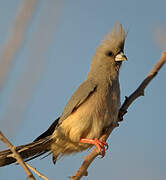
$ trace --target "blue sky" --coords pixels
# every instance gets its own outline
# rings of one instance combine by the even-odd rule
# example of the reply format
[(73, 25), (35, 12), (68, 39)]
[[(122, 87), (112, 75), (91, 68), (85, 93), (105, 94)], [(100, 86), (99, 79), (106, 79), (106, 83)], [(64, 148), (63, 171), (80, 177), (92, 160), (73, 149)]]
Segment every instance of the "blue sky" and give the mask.
[[(156, 1), (134, 0), (119, 0), (113, 1), (107, 0), (61, 1), (61, 2), (50, 0), (48, 1), (40, 0), (29, 24), (21, 47), (14, 58), (13, 62), (4, 85), (0, 94), (0, 117), (1, 131), (10, 139), (13, 144), (18, 145), (30, 142), (47, 128), (62, 112), (65, 105), (73, 92), (85, 78), (88, 72), (91, 60), (96, 48), (106, 34), (110, 31), (115, 22), (120, 21), (128, 32), (125, 48), (125, 53), (128, 58), (128, 62), (124, 63), (120, 73), (121, 93), (122, 103), (125, 96), (129, 95), (139, 84), (151, 69), (160, 57), (162, 50), (158, 48), (157, 44), (154, 40), (154, 33), (158, 26), (166, 26), (166, 21), (165, 10), (166, 2), (161, 0)], [(130, 108), (119, 128), (115, 129), (108, 141), (111, 147), (107, 152), (106, 157), (102, 159), (97, 158), (89, 169), (89, 175), (86, 179), (110, 179), (119, 180), (123, 179), (132, 180), (138, 180), (142, 179), (151, 180), (161, 180), (166, 179), (166, 170), (165, 166), (166, 160), (166, 144), (165, 139), (166, 135), (165, 106), (166, 99), (165, 92), (166, 88), (165, 79), (166, 67), (163, 67), (158, 75), (147, 88), (145, 92), (145, 96), (138, 99)], [(52, 165), (51, 156), (42, 160), (38, 159), (31, 162), (31, 164), (50, 178), (63, 180), (74, 174), (80, 165), (83, 158), (88, 152), (85, 152), (63, 158), (57, 162), (56, 166)], [(21, 0), (7, 0), (1, 2), (0, 11), (0, 50), (1, 50), (12, 28), (13, 22), (21, 2)], [(0, 179), (26, 179), (26, 176), (20, 166), (11, 165), (0, 169)], [(0, 147), (5, 147), (0, 141)]]

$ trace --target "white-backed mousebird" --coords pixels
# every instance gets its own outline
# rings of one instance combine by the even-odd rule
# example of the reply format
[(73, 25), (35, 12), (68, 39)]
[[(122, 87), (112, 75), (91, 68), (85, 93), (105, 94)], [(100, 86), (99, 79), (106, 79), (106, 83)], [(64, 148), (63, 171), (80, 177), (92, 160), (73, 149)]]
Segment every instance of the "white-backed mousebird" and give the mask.
[[(107, 35), (97, 49), (95, 54), (93, 57), (90, 69), (85, 81), (81, 84), (71, 97), (64, 110), (61, 116), (56, 120), (53, 123), (49, 128), (32, 143), (16, 147), (16, 149), (24, 160), (30, 160), (35, 158), (47, 152), (52, 154), (54, 163), (56, 162), (57, 158), (66, 155), (85, 150), (95, 145), (98, 149), (104, 158), (105, 152), (105, 147), (109, 147), (107, 143), (99, 140), (99, 139), (106, 128), (110, 126), (113, 123), (117, 122), (118, 118), (118, 113), (120, 106), (120, 98), (119, 75), (119, 70), (123, 61), (128, 60), (124, 54), (124, 46), (126, 35), (125, 31), (120, 23), (116, 23), (111, 33)], [(15, 157), (14, 159), (10, 150), (0, 151), (0, 166), (4, 166), (16, 162)]]

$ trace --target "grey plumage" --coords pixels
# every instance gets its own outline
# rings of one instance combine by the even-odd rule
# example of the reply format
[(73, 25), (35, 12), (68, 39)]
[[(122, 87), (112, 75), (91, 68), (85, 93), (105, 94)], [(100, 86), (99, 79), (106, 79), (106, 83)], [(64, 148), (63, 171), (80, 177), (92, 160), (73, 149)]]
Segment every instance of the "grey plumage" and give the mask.
[(69, 101), (65, 107), (61, 117), (60, 118), (59, 123), (60, 123), (68, 117), (74, 110), (75, 109), (79, 107), (90, 95), (90, 94), (94, 92), (97, 86), (97, 84), (91, 80), (87, 80), (89, 81), (86, 81), (79, 86), (79, 87), (71, 97)]
[[(113, 123), (117, 121), (118, 112), (120, 105), (119, 71), (122, 61), (127, 60), (123, 53), (126, 34), (121, 24), (117, 23), (114, 27), (111, 33), (105, 37), (101, 44), (97, 49), (92, 61), (91, 65), (90, 70), (86, 79), (79, 87), (72, 96), (66, 106), (60, 118), (59, 118), (41, 135), (32, 143), (27, 145), (21, 146), (17, 148), (21, 155), (24, 159), (36, 157), (46, 152), (51, 152), (53, 156), (53, 161), (55, 164), (57, 157), (77, 152), (82, 151), (88, 148), (92, 147), (92, 145), (80, 142), (81, 138), (92, 139), (99, 138), (102, 134), (105, 129)], [(10, 150), (0, 152), (0, 166), (1, 166), (15, 162), (13, 158), (11, 158), (11, 154)]]

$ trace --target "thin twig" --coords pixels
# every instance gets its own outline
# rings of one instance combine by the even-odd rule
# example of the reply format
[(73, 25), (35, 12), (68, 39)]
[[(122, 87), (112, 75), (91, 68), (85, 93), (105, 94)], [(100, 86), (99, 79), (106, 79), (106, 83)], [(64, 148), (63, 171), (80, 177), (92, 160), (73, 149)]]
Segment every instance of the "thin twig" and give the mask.
[(147, 86), (151, 81), (157, 74), (158, 72), (166, 62), (166, 52), (163, 52), (161, 57), (160, 59), (150, 72), (147, 76), (142, 82), (138, 88), (128, 97), (126, 97), (125, 101), (121, 107), (119, 113), (119, 117), (120, 119), (119, 118), (120, 122), (122, 117), (123, 120), (123, 116), (127, 111), (128, 107), (134, 102), (134, 100), (141, 96), (144, 96), (144, 91)]
[(49, 180), (49, 178), (48, 178), (34, 168), (27, 163), (25, 161), (26, 166), (30, 169), (32, 170), (30, 171), (32, 171), (41, 178), (45, 180)]
[(17, 153), (15, 146), (13, 146), (3, 134), (0, 130), (0, 140), (4, 142), (9, 148), (13, 154), (15, 159), (17, 160), (17, 161), (22, 167), (26, 173), (29, 180), (35, 180), (35, 178), (29, 169), (26, 165), (25, 162), (24, 162), (19, 154), (20, 153)]
[[(97, 156), (101, 154), (100, 153), (96, 147), (89, 153), (89, 155), (85, 157), (84, 156), (84, 160), (81, 166), (78, 170), (75, 175), (70, 177), (70, 180), (78, 180), (82, 178), (83, 176), (87, 176), (88, 174), (87, 170), (90, 165)], [(101, 136), (100, 140), (105, 141), (107, 140), (109, 136), (112, 132), (115, 127), (119, 126), (118, 123), (113, 125), (108, 129), (107, 128), (107, 132)]]
[[(151, 81), (157, 74), (158, 72), (161, 68), (166, 62), (166, 52), (163, 52), (161, 57), (160, 59), (151, 71), (136, 90), (134, 93), (133, 93), (128, 97), (126, 97), (125, 101), (122, 105), (119, 111), (119, 117), (118, 121), (121, 121), (123, 120), (123, 115), (127, 113), (127, 110), (132, 103), (139, 97), (144, 95), (144, 91), (147, 86)], [(82, 178), (82, 177), (87, 175), (87, 170), (90, 165), (93, 161), (99, 154), (99, 153), (95, 147), (90, 154), (84, 158), (84, 160), (81, 166), (78, 170), (75, 175), (70, 177), (70, 180), (78, 180)], [(106, 141), (107, 139), (114, 129), (115, 128), (119, 126), (118, 122), (116, 123), (118, 124), (114, 124), (109, 128), (108, 128), (106, 133), (105, 134), (101, 136), (100, 140)]]

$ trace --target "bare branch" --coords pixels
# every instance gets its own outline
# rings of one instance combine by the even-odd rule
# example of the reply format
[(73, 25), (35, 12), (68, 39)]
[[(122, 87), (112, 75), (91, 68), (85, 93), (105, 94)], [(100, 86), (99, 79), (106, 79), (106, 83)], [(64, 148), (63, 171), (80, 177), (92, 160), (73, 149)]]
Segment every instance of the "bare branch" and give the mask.
[(22, 159), (20, 155), (18, 154), (20, 153), (17, 153), (15, 146), (13, 146), (3, 134), (0, 130), (0, 140), (4, 142), (9, 148), (13, 154), (15, 159), (17, 160), (17, 161), (22, 167), (26, 173), (29, 180), (35, 180), (35, 178), (25, 163)]
[(34, 168), (27, 163), (25, 161), (26, 166), (30, 169), (32, 170), (30, 171), (32, 171), (41, 178), (45, 180), (49, 180), (49, 178), (48, 178)]
[[(158, 72), (162, 67), (166, 61), (166, 52), (163, 52), (161, 57), (160, 59), (151, 71), (136, 90), (134, 93), (133, 93), (128, 97), (126, 97), (125, 101), (122, 105), (119, 111), (119, 117), (118, 121), (120, 121), (124, 120), (123, 119), (124, 114), (126, 114), (127, 110), (132, 103), (139, 97), (144, 95), (144, 91), (147, 86), (151, 81), (157, 74)], [(87, 176), (87, 170), (90, 165), (93, 161), (99, 154), (99, 152), (96, 147), (95, 147), (89, 155), (85, 157), (83, 162), (81, 166), (78, 170), (75, 175), (70, 177), (70, 180), (78, 180), (82, 178), (83, 176)], [(101, 136), (100, 140), (106, 141), (114, 129), (115, 128), (119, 126), (118, 122), (116, 123), (118, 124), (112, 124), (102, 136)]]
[(138, 88), (137, 88), (135, 92), (134, 92), (128, 97), (126, 97), (125, 101), (121, 107), (119, 113), (119, 120), (120, 122), (123, 118), (123, 116), (127, 111), (128, 107), (133, 103), (135, 99), (141, 96), (144, 96), (144, 91), (147, 86), (151, 81), (157, 74), (158, 72), (166, 62), (166, 52), (163, 52), (161, 57), (160, 59), (150, 72), (147, 76), (142, 82)]

